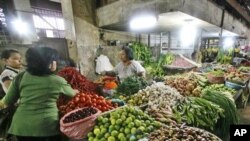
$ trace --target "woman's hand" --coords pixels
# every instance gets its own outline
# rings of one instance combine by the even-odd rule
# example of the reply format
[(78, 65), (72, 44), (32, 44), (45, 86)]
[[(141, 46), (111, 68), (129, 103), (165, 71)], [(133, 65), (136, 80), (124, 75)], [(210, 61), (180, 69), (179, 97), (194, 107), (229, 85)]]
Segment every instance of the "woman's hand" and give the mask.
[(75, 94), (78, 94), (80, 91), (76, 89), (74, 89)]

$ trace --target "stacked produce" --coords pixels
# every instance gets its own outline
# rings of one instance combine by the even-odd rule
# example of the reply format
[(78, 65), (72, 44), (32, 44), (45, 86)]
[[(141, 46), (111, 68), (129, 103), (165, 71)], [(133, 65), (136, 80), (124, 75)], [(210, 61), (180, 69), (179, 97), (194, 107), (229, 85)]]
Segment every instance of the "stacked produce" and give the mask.
[(165, 81), (166, 85), (168, 85), (176, 89), (177, 89), (178, 93), (179, 91), (181, 95), (186, 96), (195, 96), (199, 97), (201, 93), (201, 87), (198, 86), (197, 82), (193, 79), (185, 77), (168, 77)]
[(98, 118), (98, 121), (96, 126), (95, 126), (93, 131), (88, 134), (88, 141), (93, 141), (97, 140), (104, 141), (136, 141), (146, 136), (151, 132), (161, 126), (161, 124), (150, 117), (142, 111), (133, 107), (127, 107), (126, 105), (126, 107), (118, 109), (112, 112), (102, 116)]
[(234, 101), (233, 96), (235, 93), (236, 95), (236, 90), (235, 90), (231, 88), (226, 87), (224, 84), (214, 84), (209, 86), (208, 86), (203, 89), (202, 91), (203, 93), (207, 91), (216, 91), (223, 95), (227, 97), (231, 100)]
[(189, 68), (194, 67), (194, 65), (190, 63), (183, 58), (179, 56), (176, 56), (175, 58), (169, 66), (169, 67), (182, 68)]
[(148, 107), (146, 109), (146, 113), (153, 117), (154, 118), (158, 121), (167, 125), (173, 124), (177, 124), (176, 123), (173, 118), (173, 112), (171, 107), (170, 106), (166, 106), (167, 104), (163, 106), (166, 108), (159, 108), (161, 109), (155, 108), (158, 106), (154, 105), (148, 105)]
[(240, 85), (244, 85), (246, 81), (248, 78), (249, 77), (239, 71), (232, 71), (225, 74), (225, 76), (226, 80)]
[[(168, 86), (161, 82), (157, 82), (159, 83), (155, 83), (150, 86), (147, 86), (145, 89), (141, 90), (137, 93), (131, 96), (128, 101), (128, 104), (136, 106), (139, 106), (144, 104), (155, 105), (155, 104), (159, 105), (163, 108), (164, 108), (163, 106), (167, 104), (167, 105), (172, 106), (176, 104), (176, 102), (182, 99), (182, 96), (174, 89)], [(159, 108), (161, 107), (156, 107)]]
[(223, 115), (222, 117), (221, 115), (216, 125), (216, 129), (215, 133), (220, 137), (226, 137), (229, 133), (230, 129), (230, 125), (233, 125), (238, 124), (239, 118), (237, 114), (237, 111), (235, 103), (227, 97), (223, 95), (219, 92), (214, 91), (210, 90), (211, 91), (205, 91), (202, 96), (202, 98), (212, 102), (218, 105), (224, 110)]
[(148, 138), (149, 140), (150, 141), (221, 141), (221, 139), (220, 139), (214, 135), (206, 131), (196, 128), (185, 126), (182, 127), (182, 126), (178, 124), (178, 125), (165, 126), (151, 133)]
[(140, 90), (145, 88), (148, 84), (147, 83), (143, 78), (135, 76), (130, 76), (132, 77), (128, 77), (124, 79), (120, 85), (118, 85), (117, 89), (117, 93), (118, 93), (128, 96), (136, 93)]
[(78, 108), (89, 107), (94, 107), (98, 109), (103, 112), (106, 111), (113, 109), (118, 106), (116, 105), (112, 105), (111, 101), (105, 99), (104, 97), (96, 95), (97, 94), (80, 93), (75, 96), (65, 105), (60, 105), (59, 108), (60, 111), (62, 115), (63, 115), (69, 112)]
[(68, 123), (77, 121), (81, 119), (83, 119), (97, 113), (97, 110), (96, 109), (91, 107), (86, 107), (88, 108), (85, 108), (74, 113), (72, 113), (66, 117), (64, 118), (63, 123)]
[(249, 73), (250, 71), (250, 67), (242, 66), (238, 69), (240, 72)]
[(173, 112), (174, 113), (173, 117), (176, 121), (180, 123), (181, 122), (187, 123), (187, 124), (192, 126), (197, 127), (211, 131), (213, 131), (214, 128), (218, 120), (223, 114), (224, 110), (217, 105), (207, 100), (201, 98), (195, 97), (189, 97), (182, 103), (178, 103), (175, 107), (174, 105)]
[(74, 68), (70, 67), (67, 67), (63, 69), (58, 72), (58, 75), (64, 78), (65, 78), (66, 81), (70, 84), (72, 88), (79, 90), (81, 92), (96, 92), (97, 87), (98, 85), (94, 83), (89, 80)]
[(210, 71), (209, 73), (216, 77), (224, 77), (224, 71), (220, 70), (216, 70), (214, 71)]

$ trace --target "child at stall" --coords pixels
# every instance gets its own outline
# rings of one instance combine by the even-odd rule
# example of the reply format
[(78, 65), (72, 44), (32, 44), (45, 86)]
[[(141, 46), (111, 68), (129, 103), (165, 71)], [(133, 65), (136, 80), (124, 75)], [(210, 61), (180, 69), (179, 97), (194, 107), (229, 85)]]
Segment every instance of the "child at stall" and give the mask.
[[(9, 87), (12, 80), (18, 73), (22, 66), (21, 57), (21, 55), (19, 51), (12, 49), (6, 49), (8, 50), (4, 50), (1, 55), (1, 59), (3, 60), (5, 66), (3, 71), (0, 76), (0, 82), (4, 91), (4, 93), (6, 93)], [(0, 95), (0, 100), (4, 95), (5, 94)]]
[[(0, 101), (5, 95), (6, 94), (11, 82), (13, 79), (18, 73), (22, 65), (21, 60), (21, 55), (17, 50), (11, 49), (6, 49), (8, 50), (4, 50), (1, 55), (1, 58), (4, 64), (4, 69), (0, 76), (0, 84), (1, 82), (0, 91)], [(7, 134), (7, 131), (9, 127), (11, 120), (15, 110), (14, 110), (15, 108), (13, 107), (8, 109), (8, 114), (6, 113), (2, 115), (1, 114), (0, 135), (0, 140), (2, 140), (6, 139), (8, 141), (9, 139), (10, 141), (13, 136)], [(0, 103), (0, 108), (1, 106), (1, 101)]]

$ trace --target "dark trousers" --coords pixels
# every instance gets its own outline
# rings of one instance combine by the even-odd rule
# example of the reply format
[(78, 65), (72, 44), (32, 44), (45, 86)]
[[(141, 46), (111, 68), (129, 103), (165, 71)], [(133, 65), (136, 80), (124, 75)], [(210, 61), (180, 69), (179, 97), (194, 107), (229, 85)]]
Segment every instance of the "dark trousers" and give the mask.
[(61, 140), (61, 135), (56, 135), (56, 136), (42, 137), (31, 137), (17, 136), (18, 141), (61, 141), (62, 139)]

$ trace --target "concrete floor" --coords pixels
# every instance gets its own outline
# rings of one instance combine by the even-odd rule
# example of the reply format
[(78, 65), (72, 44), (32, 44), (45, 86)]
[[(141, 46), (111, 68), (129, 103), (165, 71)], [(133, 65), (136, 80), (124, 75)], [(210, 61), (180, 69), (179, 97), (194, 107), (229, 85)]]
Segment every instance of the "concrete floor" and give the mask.
[(240, 117), (240, 124), (250, 124), (250, 103), (249, 100), (245, 108), (244, 109), (240, 109), (238, 110)]

